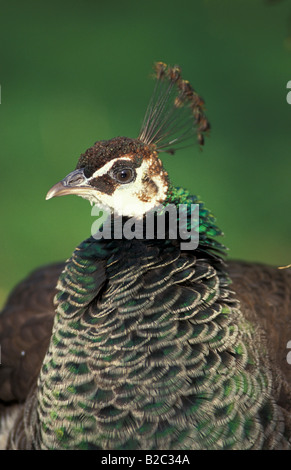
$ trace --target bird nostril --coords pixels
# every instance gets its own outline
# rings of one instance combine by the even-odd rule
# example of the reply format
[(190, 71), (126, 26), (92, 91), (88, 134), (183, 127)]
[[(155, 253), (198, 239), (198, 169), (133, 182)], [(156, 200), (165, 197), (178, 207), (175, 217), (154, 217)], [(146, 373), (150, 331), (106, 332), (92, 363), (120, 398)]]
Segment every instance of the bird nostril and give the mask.
[(71, 178), (70, 178), (68, 182), (70, 184), (72, 184), (81, 183), (84, 179), (79, 176), (75, 176)]
[(66, 186), (77, 185), (82, 183), (86, 180), (85, 179), (83, 172), (82, 173), (78, 172), (79, 173), (73, 173), (67, 176), (64, 180), (64, 182)]

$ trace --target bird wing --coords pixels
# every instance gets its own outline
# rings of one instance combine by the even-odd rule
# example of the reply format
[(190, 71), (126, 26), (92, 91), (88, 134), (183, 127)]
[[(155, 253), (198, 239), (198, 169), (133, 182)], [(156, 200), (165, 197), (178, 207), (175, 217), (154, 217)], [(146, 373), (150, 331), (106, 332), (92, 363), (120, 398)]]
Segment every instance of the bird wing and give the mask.
[(40, 268), (31, 273), (28, 277), (18, 284), (10, 295), (0, 315), (0, 333), (1, 355), (0, 380), (0, 401), (5, 402), (21, 402), (25, 400), (31, 385), (37, 376), (50, 340), (55, 311), (53, 299), (56, 293), (56, 286), (58, 278), (64, 267), (64, 263), (59, 263)]
[[(241, 303), (241, 308), (246, 318), (248, 319), (255, 325), (259, 324), (265, 332), (266, 342), (274, 367), (279, 368), (284, 378), (291, 388), (291, 364), (287, 362), (288, 348), (287, 343), (291, 340), (291, 270), (287, 269), (280, 269), (258, 263), (231, 261), (228, 264), (229, 273), (232, 280), (232, 287)], [(291, 350), (291, 344), (288, 349)]]

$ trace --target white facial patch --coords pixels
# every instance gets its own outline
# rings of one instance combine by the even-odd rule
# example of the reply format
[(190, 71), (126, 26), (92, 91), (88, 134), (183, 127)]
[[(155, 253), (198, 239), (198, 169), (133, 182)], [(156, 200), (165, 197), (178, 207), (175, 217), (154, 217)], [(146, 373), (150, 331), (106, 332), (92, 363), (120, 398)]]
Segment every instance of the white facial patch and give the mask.
[[(144, 160), (140, 167), (136, 168), (136, 179), (130, 183), (120, 184), (111, 195), (105, 194), (97, 190), (91, 192), (90, 202), (93, 202), (99, 206), (108, 210), (112, 213), (114, 212), (119, 215), (138, 218), (143, 216), (146, 212), (161, 204), (166, 198), (168, 185), (163, 171), (151, 177), (151, 160)], [(121, 157), (110, 161), (92, 175), (92, 178), (99, 177), (107, 173), (112, 167), (117, 160), (131, 160), (131, 157)], [(157, 191), (153, 193), (147, 194), (146, 180), (146, 176), (150, 177), (157, 187)]]

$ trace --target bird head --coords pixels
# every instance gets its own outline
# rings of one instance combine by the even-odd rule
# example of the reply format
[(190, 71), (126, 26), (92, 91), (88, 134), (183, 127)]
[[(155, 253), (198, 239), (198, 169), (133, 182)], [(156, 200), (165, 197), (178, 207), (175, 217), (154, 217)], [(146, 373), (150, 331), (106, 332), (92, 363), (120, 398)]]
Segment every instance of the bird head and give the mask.
[(145, 116), (141, 130), (137, 140), (125, 137), (117, 137), (110, 140), (97, 142), (80, 156), (76, 169), (51, 188), (47, 194), (46, 199), (62, 195), (75, 194), (89, 200), (92, 205), (96, 204), (101, 208), (120, 216), (141, 217), (147, 212), (165, 202), (167, 198), (169, 189), (169, 180), (168, 175), (159, 157), (159, 153), (164, 151), (173, 154), (181, 142), (191, 139), (195, 134), (201, 146), (204, 142), (204, 135), (210, 127), (203, 110), (203, 101), (187, 81), (182, 79), (179, 66), (170, 67), (159, 61), (155, 66), (155, 72), (156, 86)]
[(95, 204), (110, 212), (115, 211), (116, 214), (131, 217), (138, 217), (165, 201), (168, 189), (168, 176), (154, 148), (143, 143), (136, 139), (118, 137), (110, 140), (97, 142), (84, 153), (80, 157), (77, 165), (77, 169), (70, 173), (60, 182), (53, 186), (47, 195), (47, 199), (56, 196), (75, 194), (89, 200), (91, 204)]

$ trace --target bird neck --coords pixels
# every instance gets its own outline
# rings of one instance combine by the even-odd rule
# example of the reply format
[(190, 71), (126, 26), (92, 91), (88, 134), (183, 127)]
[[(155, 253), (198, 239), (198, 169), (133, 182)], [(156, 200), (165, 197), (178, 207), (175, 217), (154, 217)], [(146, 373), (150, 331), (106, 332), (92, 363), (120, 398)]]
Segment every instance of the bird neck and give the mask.
[[(116, 248), (120, 245), (120, 239), (124, 244), (128, 240), (136, 239), (141, 240), (146, 244), (150, 244), (154, 241), (161, 246), (170, 244), (179, 246), (182, 251), (195, 250), (196, 256), (203, 253), (203, 256), (210, 256), (225, 257), (226, 248), (216, 239), (223, 234), (216, 224), (215, 219), (199, 198), (190, 194), (182, 188), (176, 188), (170, 185), (168, 190), (167, 197), (164, 203), (147, 212), (141, 217), (130, 217), (110, 215), (101, 226), (98, 218), (92, 227), (92, 234), (93, 238), (99, 241), (109, 240), (110, 242), (106, 244), (103, 243), (99, 246), (106, 247), (105, 250), (109, 250)], [(99, 216), (103, 212), (99, 209), (95, 214)], [(124, 245), (120, 248), (123, 249)]]
[[(215, 254), (220, 258), (225, 256), (226, 252), (226, 247), (215, 238), (223, 235), (223, 233), (217, 225), (214, 217), (211, 212), (207, 209), (202, 201), (196, 196), (190, 194), (188, 190), (170, 185), (167, 198), (165, 202), (165, 208), (169, 205), (173, 205), (179, 208), (182, 207), (182, 216), (184, 212), (184, 207), (186, 208), (187, 216), (187, 229), (190, 233), (193, 228), (198, 231), (199, 241), (197, 246), (196, 255), (199, 253), (204, 253), (204, 256), (215, 256)], [(196, 210), (197, 207), (197, 217), (191, 218), (191, 216)]]

